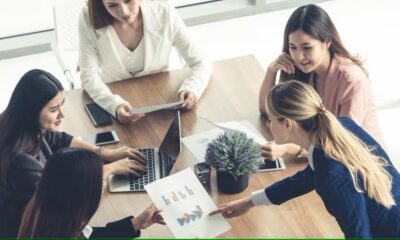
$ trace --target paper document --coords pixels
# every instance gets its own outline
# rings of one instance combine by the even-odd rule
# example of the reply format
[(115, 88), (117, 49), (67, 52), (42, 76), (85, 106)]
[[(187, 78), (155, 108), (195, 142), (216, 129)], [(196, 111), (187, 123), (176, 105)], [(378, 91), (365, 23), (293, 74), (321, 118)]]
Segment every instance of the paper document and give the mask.
[(183, 102), (184, 101), (179, 101), (175, 102), (164, 104), (150, 106), (135, 108), (132, 109), (132, 112), (142, 114), (143, 112), (143, 114), (152, 112), (164, 109), (168, 109), (180, 106)]
[[(218, 135), (223, 133), (224, 131), (237, 130), (245, 133), (249, 137), (259, 144), (265, 144), (268, 142), (249, 121), (232, 121), (220, 123), (215, 123), (209, 120), (202, 118), (213, 125), (217, 127), (213, 129), (203, 132), (182, 138), (183, 143), (192, 153), (195, 157), (198, 162), (204, 162), (207, 147), (210, 142), (218, 137)], [(276, 162), (267, 160), (266, 159), (266, 163), (264, 158), (260, 158), (260, 164), (259, 171), (271, 171), (275, 170), (286, 169), (285, 163), (282, 158), (278, 158)]]
[(215, 204), (190, 168), (188, 168), (179, 172), (146, 185), (144, 187), (157, 208), (162, 209), (161, 213), (167, 225), (176, 238), (213, 238), (229, 230), (231, 227), (221, 214), (210, 216), (207, 215), (218, 207)]

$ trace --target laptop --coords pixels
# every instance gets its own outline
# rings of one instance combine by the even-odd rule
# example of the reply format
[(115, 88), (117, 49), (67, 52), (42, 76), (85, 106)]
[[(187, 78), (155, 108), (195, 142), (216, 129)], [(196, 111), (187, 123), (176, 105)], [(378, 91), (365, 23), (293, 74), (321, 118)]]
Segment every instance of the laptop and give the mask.
[(147, 172), (144, 174), (139, 176), (135, 176), (131, 174), (119, 175), (109, 175), (109, 192), (126, 192), (145, 191), (144, 186), (145, 185), (169, 175), (172, 168), (176, 161), (181, 149), (181, 140), (180, 113), (178, 110), (159, 148), (154, 147), (137, 149), (145, 155), (147, 162)]

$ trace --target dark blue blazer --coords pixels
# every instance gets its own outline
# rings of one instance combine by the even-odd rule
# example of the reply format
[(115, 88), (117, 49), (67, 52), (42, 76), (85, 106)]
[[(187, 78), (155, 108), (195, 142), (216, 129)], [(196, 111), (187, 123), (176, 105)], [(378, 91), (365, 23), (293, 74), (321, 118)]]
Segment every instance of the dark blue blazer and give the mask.
[[(386, 159), (389, 163), (386, 168), (392, 177), (392, 193), (396, 201), (396, 205), (389, 209), (379, 204), (368, 196), (365, 192), (357, 192), (355, 188), (349, 172), (345, 166), (339, 162), (326, 156), (323, 150), (316, 147), (313, 153), (314, 170), (308, 165), (305, 169), (298, 172), (292, 176), (277, 182), (265, 189), (265, 193), (273, 204), (281, 204), (288, 200), (305, 194), (315, 189), (323, 201), (326, 208), (331, 215), (335, 217), (346, 238), (400, 237), (400, 176), (398, 172), (392, 164), (387, 154), (375, 140), (352, 120), (346, 117), (339, 117), (338, 119), (342, 124), (346, 128), (354, 134), (370, 147), (375, 147), (374, 153), (379, 156)], [(361, 178), (358, 182), (362, 183)]]

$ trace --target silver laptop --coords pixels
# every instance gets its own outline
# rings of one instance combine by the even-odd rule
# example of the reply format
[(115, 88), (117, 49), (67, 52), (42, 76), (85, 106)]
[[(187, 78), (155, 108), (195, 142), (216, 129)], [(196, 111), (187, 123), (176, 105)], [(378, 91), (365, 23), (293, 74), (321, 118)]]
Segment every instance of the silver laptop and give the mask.
[(123, 175), (109, 175), (109, 188), (110, 192), (144, 191), (144, 186), (149, 183), (169, 175), (172, 168), (176, 161), (181, 149), (181, 140), (180, 113), (178, 110), (159, 148), (147, 148), (137, 149), (145, 155), (147, 162), (147, 172), (144, 174), (138, 177), (131, 174)]

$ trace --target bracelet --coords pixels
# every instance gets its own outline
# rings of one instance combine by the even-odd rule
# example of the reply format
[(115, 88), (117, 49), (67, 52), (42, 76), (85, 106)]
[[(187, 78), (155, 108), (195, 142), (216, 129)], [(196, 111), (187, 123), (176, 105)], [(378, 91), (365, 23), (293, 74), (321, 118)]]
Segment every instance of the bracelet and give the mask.
[(101, 156), (101, 152), (105, 149), (104, 146), (100, 146), (96, 148), (98, 149), (95, 150), (95, 153), (99, 155), (100, 156)]

